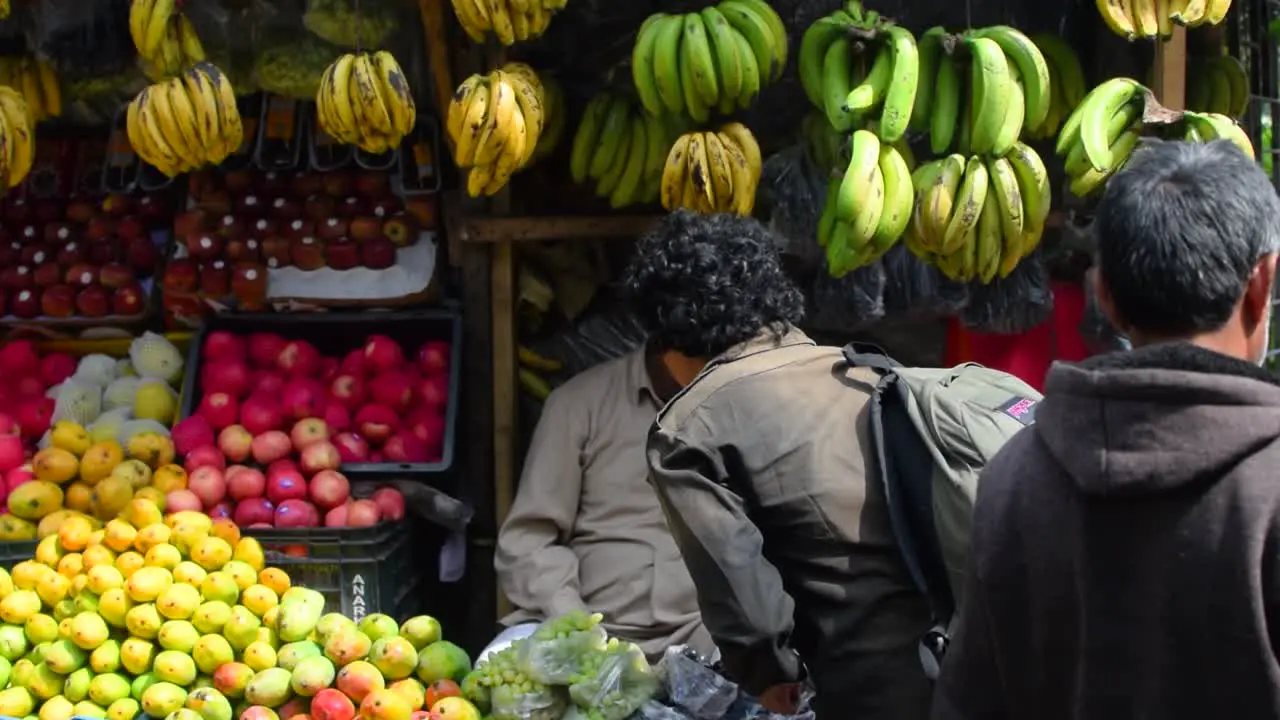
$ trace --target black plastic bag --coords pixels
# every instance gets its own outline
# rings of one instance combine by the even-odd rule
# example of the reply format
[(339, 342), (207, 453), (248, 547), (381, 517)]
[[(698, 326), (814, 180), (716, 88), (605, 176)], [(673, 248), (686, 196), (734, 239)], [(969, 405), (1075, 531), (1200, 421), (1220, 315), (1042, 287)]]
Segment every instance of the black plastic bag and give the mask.
[(967, 286), (949, 279), (936, 268), (919, 259), (901, 243), (887, 253), (881, 262), (885, 276), (884, 299), (885, 313), (893, 317), (915, 319), (928, 319), (953, 316), (961, 311), (969, 301), (969, 290)]
[(824, 268), (817, 271), (813, 284), (810, 322), (813, 327), (827, 332), (850, 332), (873, 325), (885, 316), (884, 292), (885, 288), (885, 275), (881, 262), (877, 261), (857, 269), (840, 278), (832, 278)]
[(1022, 260), (1006, 278), (996, 280), (988, 285), (972, 284), (969, 290), (969, 302), (960, 318), (965, 327), (980, 332), (1003, 334), (1018, 334), (1037, 326), (1047, 319), (1053, 308), (1053, 295), (1048, 275), (1040, 257), (1038, 252)]
[(826, 199), (828, 174), (818, 169), (802, 145), (794, 145), (778, 152), (765, 160), (760, 188), (761, 205), (769, 212), (769, 227), (787, 242), (779, 251), (801, 259), (806, 268), (820, 266), (825, 258), (825, 252), (816, 242), (818, 223)]

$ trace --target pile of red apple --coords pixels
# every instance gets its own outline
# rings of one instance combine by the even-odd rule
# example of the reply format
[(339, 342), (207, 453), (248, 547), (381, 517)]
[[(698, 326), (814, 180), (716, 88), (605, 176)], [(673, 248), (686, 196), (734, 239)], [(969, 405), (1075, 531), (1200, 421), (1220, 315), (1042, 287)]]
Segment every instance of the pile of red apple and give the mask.
[(14, 340), (0, 347), (0, 415), (0, 473), (22, 464), (25, 453), (29, 452), (49, 428), (56, 402), (47, 396), (49, 389), (62, 383), (76, 371), (77, 359), (64, 353), (52, 353), (41, 355), (33, 342), (26, 340)]
[(169, 224), (170, 211), (163, 196), (132, 197), (112, 194), (99, 204), (86, 200), (10, 200), (0, 211), (0, 315), (23, 319), (124, 316), (135, 317), (145, 313), (148, 296), (142, 281), (156, 273), (160, 260), (160, 251), (150, 238), (149, 229)]
[(192, 175), (188, 190), (195, 203), (194, 208), (175, 217), (174, 232), (184, 252), (167, 268), (162, 282), (166, 291), (176, 294), (197, 293), (206, 299), (231, 300), (253, 307), (262, 304), (267, 290), (265, 269), (295, 267), (302, 270), (370, 268), (385, 269), (395, 265), (397, 248), (415, 244), (424, 225), (432, 220), (435, 211), (428, 205), (407, 206), (392, 193), (387, 173), (299, 173), (295, 175), (241, 171), (216, 175), (210, 172)]
[(375, 334), (343, 357), (325, 357), (308, 341), (290, 340), (274, 333), (258, 332), (242, 337), (226, 331), (209, 332), (200, 351), (200, 398), (195, 412), (219, 432), (237, 425), (253, 441), (270, 432), (289, 432), (299, 420), (320, 419), (343, 463), (395, 462), (420, 463), (439, 461), (444, 450), (445, 414), (449, 402), (450, 342), (426, 341), (410, 356), (392, 337)]
[(352, 499), (350, 481), (338, 471), (342, 459), (330, 438), (328, 425), (316, 417), (296, 421), (289, 432), (270, 430), (254, 436), (241, 425), (231, 425), (217, 432), (204, 416), (196, 415), (179, 422), (172, 431), (176, 452), (181, 456), (188, 475), (187, 488), (169, 492), (166, 497), (166, 511), (192, 510), (205, 512), (214, 517), (228, 517), (241, 527), (363, 527), (405, 517), (405, 498), (393, 487), (379, 488), (370, 499)]

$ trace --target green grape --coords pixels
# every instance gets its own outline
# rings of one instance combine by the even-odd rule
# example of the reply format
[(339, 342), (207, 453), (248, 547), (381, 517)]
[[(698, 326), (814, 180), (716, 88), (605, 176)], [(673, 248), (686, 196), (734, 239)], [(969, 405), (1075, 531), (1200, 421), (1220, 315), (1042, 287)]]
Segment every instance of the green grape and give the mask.
[(574, 633), (586, 631), (593, 629), (604, 619), (600, 613), (589, 614), (581, 610), (574, 610), (551, 619), (541, 624), (532, 637), (538, 640), (564, 640)]

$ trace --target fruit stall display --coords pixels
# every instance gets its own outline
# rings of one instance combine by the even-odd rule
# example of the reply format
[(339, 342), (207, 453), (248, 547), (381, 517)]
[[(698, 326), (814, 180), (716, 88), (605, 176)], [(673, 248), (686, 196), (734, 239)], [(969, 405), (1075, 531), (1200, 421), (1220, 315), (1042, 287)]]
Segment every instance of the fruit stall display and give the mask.
[(358, 620), (326, 609), (322, 594), (296, 584), (285, 570), (270, 566), (258, 540), (242, 536), (234, 523), (189, 510), (164, 515), (153, 501), (136, 497), (119, 517), (96, 529), (86, 516), (70, 516), (25, 559), (0, 578), (0, 716), (63, 719), (75, 716), (130, 720), (141, 715), (189, 720), (275, 719), (299, 716), (344, 720), (357, 716), (393, 720), (456, 718), (479, 720), (479, 710), (462, 696), (460, 684), (472, 668), (466, 652), (442, 637), (441, 623), (428, 616), (408, 617), (401, 624), (386, 614), (370, 614)]

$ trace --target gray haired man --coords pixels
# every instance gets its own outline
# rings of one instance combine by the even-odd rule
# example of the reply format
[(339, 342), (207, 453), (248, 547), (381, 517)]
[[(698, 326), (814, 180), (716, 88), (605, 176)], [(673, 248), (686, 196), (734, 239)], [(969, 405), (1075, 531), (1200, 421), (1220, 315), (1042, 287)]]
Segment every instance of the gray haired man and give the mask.
[(1035, 424), (1014, 438), (984, 471), (975, 510), (970, 567), (961, 619), (935, 694), (934, 720), (1025, 718), (1056, 720), (1280, 718), (1280, 481), (1280, 380), (1259, 366), (1265, 360), (1280, 229), (1280, 201), (1264, 173), (1232, 144), (1149, 143), (1107, 185), (1093, 225), (1099, 248), (1096, 288), (1100, 306), (1135, 349), (1052, 367)]

